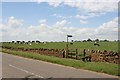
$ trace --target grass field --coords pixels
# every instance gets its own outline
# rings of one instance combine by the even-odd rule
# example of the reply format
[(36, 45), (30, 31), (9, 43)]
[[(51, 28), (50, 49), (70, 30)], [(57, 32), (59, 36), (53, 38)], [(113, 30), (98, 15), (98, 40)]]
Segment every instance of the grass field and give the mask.
[[(102, 51), (105, 50), (118, 52), (118, 42), (114, 42), (110, 41), (112, 42), (99, 42), (100, 46), (94, 46), (94, 42), (73, 42), (73, 44), (72, 46), (69, 42), (69, 49), (76, 49), (77, 48), (79, 50), (83, 51), (83, 49), (87, 49), (100, 50)], [(15, 43), (17, 44), (13, 43), (2, 43), (3, 46), (6, 46), (18, 48), (18, 47), (21, 48), (38, 48), (53, 49), (65, 49), (66, 47), (66, 42), (47, 42), (46, 44), (42, 43), (37, 43), (39, 44), (33, 43), (30, 44), (32, 45), (25, 44), (21, 44)]]
[(39, 60), (41, 60), (54, 63), (63, 65), (68, 66), (74, 67), (77, 68), (89, 70), (98, 72), (110, 74), (110, 75), (114, 75), (118, 76), (120, 74), (120, 70), (118, 74), (118, 64), (107, 63), (103, 62), (83, 62), (79, 60), (69, 59), (64, 58), (60, 58), (52, 56), (49, 56), (37, 54), (33, 53), (35, 54), (28, 52), (16, 51), (4, 49), (2, 49), (2, 53), (3, 52), (11, 54), (20, 56), (24, 57), (31, 58)]

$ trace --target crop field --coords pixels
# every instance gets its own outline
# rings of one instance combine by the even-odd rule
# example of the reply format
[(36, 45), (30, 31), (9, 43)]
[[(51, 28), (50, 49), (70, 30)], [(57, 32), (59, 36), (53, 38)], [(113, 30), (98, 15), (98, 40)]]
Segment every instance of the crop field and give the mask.
[[(99, 42), (99, 45), (101, 46), (96, 46), (95, 47), (94, 42), (73, 42), (73, 44), (70, 44), (70, 41), (68, 44), (68, 48), (71, 49), (77, 49), (83, 51), (83, 49), (98, 50), (103, 51), (104, 50), (118, 52), (118, 42), (115, 42), (111, 41), (109, 42)], [(66, 49), (66, 44), (68, 43), (64, 42), (50, 42), (42, 43), (44, 42), (37, 43), (33, 42), (35, 43), (26, 44), (22, 43), (23, 44), (15, 43), (6, 43), (2, 42), (4, 43), (0, 43), (2, 46), (12, 47), (17, 48), (37, 48), (52, 49)]]

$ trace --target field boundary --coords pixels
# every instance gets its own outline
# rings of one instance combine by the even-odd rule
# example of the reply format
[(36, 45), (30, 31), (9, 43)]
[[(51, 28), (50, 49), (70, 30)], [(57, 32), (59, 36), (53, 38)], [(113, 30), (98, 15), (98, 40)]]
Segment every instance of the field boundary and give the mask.
[(53, 56), (63, 58), (70, 58), (78, 60), (81, 60), (85, 62), (87, 61), (88, 62), (107, 62), (112, 63), (119, 64), (119, 53), (111, 51), (103, 50), (105, 51), (95, 50), (97, 51), (93, 50), (88, 50), (84, 49), (80, 54), (78, 49), (72, 50), (74, 49), (70, 50), (70, 48), (68, 51), (64, 49), (50, 49), (38, 48), (40, 49), (36, 48), (30, 48), (32, 49), (26, 48), (19, 48), (7, 47), (3, 46), (0, 48), (7, 49), (17, 51), (29, 52), (36, 53), (43, 55)]

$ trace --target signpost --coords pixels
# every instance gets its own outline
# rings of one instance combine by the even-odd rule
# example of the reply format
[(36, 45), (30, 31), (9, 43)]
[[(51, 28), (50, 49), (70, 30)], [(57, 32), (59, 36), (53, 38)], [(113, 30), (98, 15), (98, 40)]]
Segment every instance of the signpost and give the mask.
[(68, 56), (68, 37), (72, 37), (72, 35), (67, 35), (67, 39), (66, 50), (66, 59)]

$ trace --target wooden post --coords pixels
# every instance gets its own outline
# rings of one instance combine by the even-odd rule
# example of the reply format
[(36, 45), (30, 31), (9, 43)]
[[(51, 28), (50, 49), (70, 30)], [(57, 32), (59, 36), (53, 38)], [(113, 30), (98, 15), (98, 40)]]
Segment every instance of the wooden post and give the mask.
[(68, 36), (67, 34), (67, 39), (66, 50), (66, 58), (68, 58)]
[(71, 57), (72, 59), (72, 55), (74, 54), (74, 52), (70, 52)]
[(78, 59), (78, 50), (76, 48), (76, 59)]
[(60, 51), (62, 52), (63, 58), (65, 58), (65, 54), (64, 50)]

